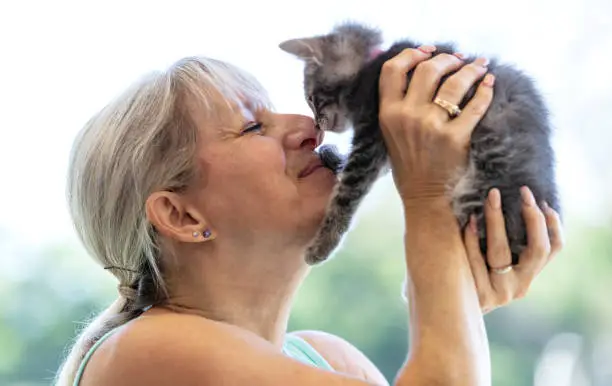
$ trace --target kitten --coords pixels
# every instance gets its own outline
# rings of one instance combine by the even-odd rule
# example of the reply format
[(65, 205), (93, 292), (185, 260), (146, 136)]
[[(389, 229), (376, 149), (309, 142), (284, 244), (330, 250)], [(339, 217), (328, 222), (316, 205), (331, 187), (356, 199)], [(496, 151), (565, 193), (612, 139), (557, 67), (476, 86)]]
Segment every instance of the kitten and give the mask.
[[(340, 133), (352, 126), (354, 130), (351, 149), (339, 176), (339, 181), (318, 234), (307, 251), (306, 260), (311, 265), (326, 260), (339, 244), (359, 204), (381, 174), (389, 170), (388, 156), (378, 121), (379, 105), (378, 82), (383, 63), (407, 48), (416, 48), (421, 45), (407, 39), (397, 42), (384, 52), (379, 47), (383, 40), (379, 31), (354, 23), (346, 23), (338, 26), (329, 34), (284, 41), (278, 47), (304, 61), (304, 87), (306, 99), (322, 129)], [(522, 217), (520, 187), (526, 184), (532, 191), (539, 205), (545, 200), (551, 208), (559, 211), (558, 196), (554, 173), (554, 156), (550, 141), (551, 129), (546, 106), (531, 80), (520, 71), (508, 65), (497, 64), (497, 60), (490, 60), (488, 70), (496, 76), (493, 100), (487, 112), (472, 133), (468, 165), (449, 186), (449, 198), (460, 226), (465, 228), (471, 214), (476, 214), (481, 251), (486, 255), (486, 228), (484, 220), (484, 204), (489, 190), (494, 187), (500, 190), (507, 234), (514, 264), (518, 263), (518, 256), (526, 246), (526, 230)], [(436, 44), (437, 50), (434, 54), (456, 52), (452, 44)], [(342, 164), (337, 156), (328, 156), (334, 149), (326, 148), (321, 152), (336, 161), (336, 167)], [(474, 93), (479, 81), (458, 107), (463, 108)], [(411, 70), (407, 75), (409, 83), (412, 76)], [(466, 58), (467, 63), (476, 58)]]

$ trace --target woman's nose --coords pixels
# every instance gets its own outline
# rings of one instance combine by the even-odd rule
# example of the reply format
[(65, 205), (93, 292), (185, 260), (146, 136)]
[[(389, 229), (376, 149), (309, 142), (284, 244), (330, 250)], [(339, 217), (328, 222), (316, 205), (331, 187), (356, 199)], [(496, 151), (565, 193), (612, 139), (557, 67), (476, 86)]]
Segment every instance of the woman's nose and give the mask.
[(322, 143), (324, 136), (324, 132), (318, 128), (313, 119), (309, 117), (301, 115), (290, 115), (288, 114), (283, 117), (283, 125), (286, 125), (287, 129), (284, 144), (286, 148), (293, 149), (307, 149), (311, 152)]

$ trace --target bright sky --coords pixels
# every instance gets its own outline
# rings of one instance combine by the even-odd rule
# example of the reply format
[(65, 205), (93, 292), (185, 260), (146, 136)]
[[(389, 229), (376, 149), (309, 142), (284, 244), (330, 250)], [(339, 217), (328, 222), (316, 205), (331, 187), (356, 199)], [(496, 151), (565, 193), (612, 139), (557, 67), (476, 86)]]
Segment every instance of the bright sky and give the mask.
[[(88, 118), (141, 74), (167, 65), (185, 55), (206, 55), (229, 61), (251, 72), (266, 86), (279, 111), (310, 114), (301, 94), (301, 64), (277, 48), (278, 43), (287, 38), (327, 32), (334, 23), (347, 19), (369, 22), (381, 28), (387, 41), (406, 36), (429, 42), (449, 38), (459, 43), (464, 52), (490, 53), (521, 66), (537, 80), (553, 110), (558, 133), (555, 143), (559, 156), (559, 177), (564, 199), (572, 212), (594, 221), (599, 218), (605, 193), (602, 179), (590, 171), (588, 154), (592, 152), (583, 140), (589, 134), (575, 124), (586, 102), (603, 98), (604, 105), (612, 106), (608, 89), (612, 82), (612, 72), (606, 54), (612, 51), (612, 32), (608, 0), (573, 2), (519, 0), (499, 2), (484, 0), (393, 1), (377, 0), (368, 5), (354, 1), (202, 1), (175, 0), (171, 2), (113, 0), (97, 1), (4, 1), (0, 6), (0, 160), (2, 175), (0, 233), (7, 232), (30, 244), (71, 238), (73, 233), (67, 214), (64, 193), (68, 154), (74, 136)], [(573, 54), (585, 27), (599, 31), (589, 42), (600, 46)], [(346, 149), (347, 137), (327, 137)], [(568, 82), (569, 73), (589, 88), (575, 89), (576, 81)], [(609, 130), (602, 138), (611, 139)], [(576, 98), (586, 98), (575, 105)]]

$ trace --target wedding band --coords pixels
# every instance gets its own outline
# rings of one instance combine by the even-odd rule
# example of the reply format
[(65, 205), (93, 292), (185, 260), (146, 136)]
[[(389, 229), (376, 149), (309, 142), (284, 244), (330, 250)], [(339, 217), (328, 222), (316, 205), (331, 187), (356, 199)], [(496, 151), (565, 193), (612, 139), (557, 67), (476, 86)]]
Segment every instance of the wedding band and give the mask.
[(446, 110), (451, 118), (453, 118), (457, 116), (461, 113), (461, 109), (456, 105), (449, 102), (438, 97), (436, 97), (433, 102), (434, 103), (439, 106)]
[(505, 274), (513, 270), (513, 268), (512, 264), (509, 265), (504, 267), (496, 268), (491, 267), (490, 270), (493, 273), (501, 275)]

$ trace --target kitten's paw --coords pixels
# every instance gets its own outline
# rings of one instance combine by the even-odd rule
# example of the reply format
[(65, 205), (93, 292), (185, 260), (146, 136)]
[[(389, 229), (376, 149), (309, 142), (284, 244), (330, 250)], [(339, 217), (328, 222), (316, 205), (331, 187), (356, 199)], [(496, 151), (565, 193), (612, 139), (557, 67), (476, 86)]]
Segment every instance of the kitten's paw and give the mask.
[(315, 244), (307, 249), (305, 256), (305, 260), (308, 265), (315, 265), (327, 260), (329, 254), (322, 248), (318, 245)]
[(324, 226), (306, 251), (305, 260), (309, 265), (314, 265), (322, 262), (328, 259), (339, 244), (340, 239), (337, 234), (329, 231), (329, 227)]
[(346, 163), (346, 157), (341, 154), (340, 153), (335, 145), (322, 145), (319, 149), (318, 153), (325, 167), (329, 168), (331, 170), (336, 174), (340, 173), (344, 167)]

